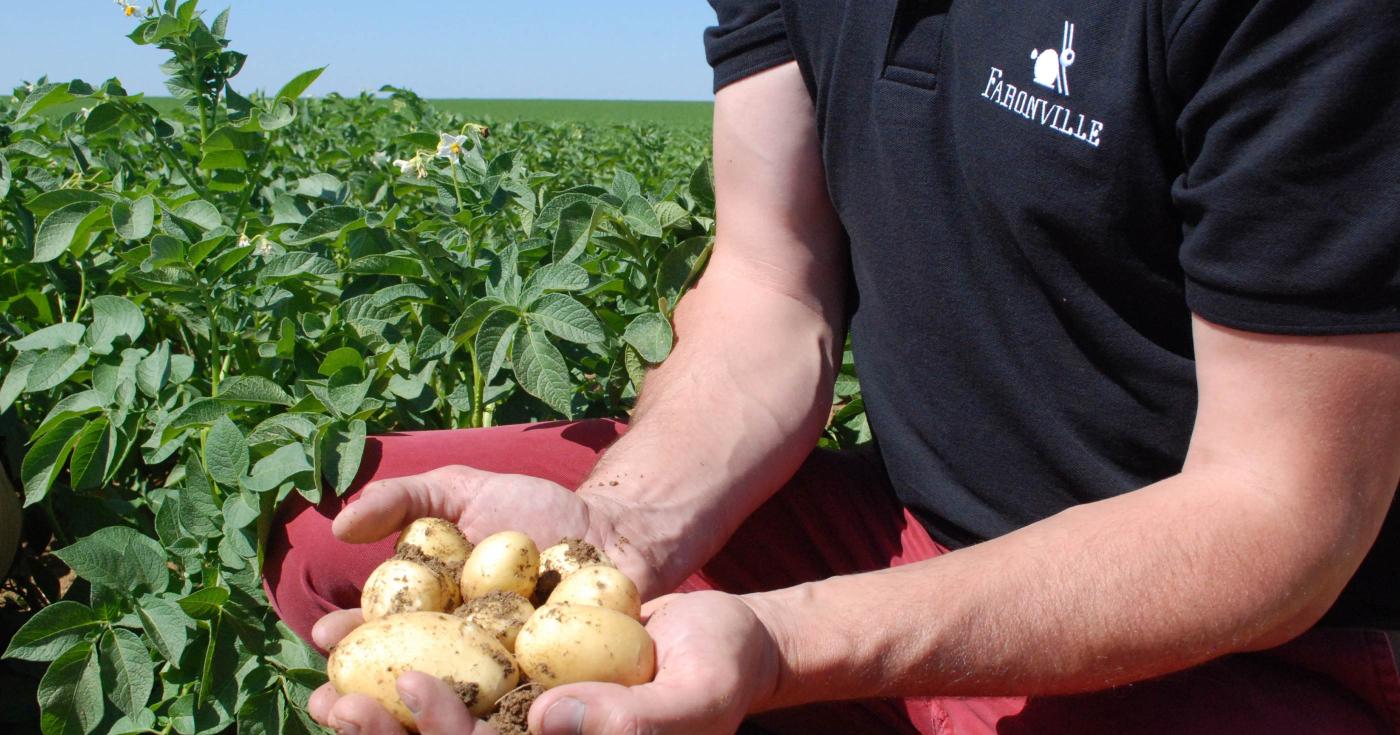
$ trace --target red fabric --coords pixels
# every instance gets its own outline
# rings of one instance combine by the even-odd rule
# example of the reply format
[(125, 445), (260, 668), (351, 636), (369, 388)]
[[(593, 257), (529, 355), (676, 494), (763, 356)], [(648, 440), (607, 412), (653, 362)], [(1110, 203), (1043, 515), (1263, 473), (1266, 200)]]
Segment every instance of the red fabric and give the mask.
[[(754, 726), (775, 733), (920, 733), (926, 735), (1012, 735), (1053, 733), (1139, 735), (1255, 733), (1347, 735), (1400, 732), (1400, 676), (1386, 635), (1375, 631), (1316, 630), (1279, 649), (1224, 658), (1192, 670), (1104, 692), (1066, 697), (953, 699), (939, 698), (825, 704), (756, 717)], [(789, 484), (741, 527), (715, 559), (681, 586), (681, 591), (716, 588), (737, 593), (774, 589), (835, 575), (879, 569), (927, 559), (945, 552), (891, 496), (876, 465), (862, 455), (815, 452)], [(355, 487), (372, 480), (414, 474), (452, 463), (494, 471), (534, 475), (574, 487), (584, 479), (600, 452), (622, 433), (622, 425), (608, 420), (457, 431), (406, 433), (371, 438)], [(271, 538), (265, 583), (272, 605), (291, 628), (308, 641), (311, 625), (326, 612), (358, 605), (360, 587), (374, 567), (392, 552), (392, 539), (366, 546), (342, 544), (330, 534), (330, 522), (345, 501), (328, 497), (318, 508), (292, 502)]]

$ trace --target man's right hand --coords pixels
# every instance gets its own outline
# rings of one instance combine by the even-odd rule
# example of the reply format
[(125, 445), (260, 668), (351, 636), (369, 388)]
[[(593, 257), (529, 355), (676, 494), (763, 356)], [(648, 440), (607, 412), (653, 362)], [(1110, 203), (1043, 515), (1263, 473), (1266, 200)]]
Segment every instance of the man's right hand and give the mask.
[(658, 551), (648, 548), (646, 529), (632, 528), (629, 523), (646, 516), (638, 508), (622, 499), (575, 493), (556, 483), (535, 477), (492, 473), (464, 466), (451, 466), (412, 476), (383, 480), (367, 484), (359, 498), (343, 509), (333, 522), (334, 536), (348, 543), (372, 543), (397, 533), (419, 517), (437, 517), (453, 521), (473, 543), (502, 530), (522, 531), (544, 548), (566, 537), (582, 538), (605, 551), (615, 564), (637, 584), (644, 600), (666, 593), (655, 563)]

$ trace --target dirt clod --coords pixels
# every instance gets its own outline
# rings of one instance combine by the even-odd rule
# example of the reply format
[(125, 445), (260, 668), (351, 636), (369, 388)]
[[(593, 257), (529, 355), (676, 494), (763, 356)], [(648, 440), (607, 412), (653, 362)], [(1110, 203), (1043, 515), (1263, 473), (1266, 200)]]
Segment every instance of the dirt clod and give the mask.
[(502, 735), (528, 735), (528, 714), (532, 703), (546, 691), (541, 685), (532, 683), (509, 693), (498, 702), (496, 710), (487, 721)]
[(463, 703), (469, 709), (476, 704), (480, 694), (480, 686), (474, 682), (460, 682), (451, 677), (445, 677), (443, 680), (457, 695)]

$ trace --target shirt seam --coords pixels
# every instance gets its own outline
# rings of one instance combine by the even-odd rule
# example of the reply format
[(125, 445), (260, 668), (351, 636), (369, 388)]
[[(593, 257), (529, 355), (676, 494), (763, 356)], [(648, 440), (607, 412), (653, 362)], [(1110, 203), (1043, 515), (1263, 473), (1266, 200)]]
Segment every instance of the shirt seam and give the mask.
[(1171, 57), (1177, 37), (1197, 8), (1203, 4), (1204, 0), (1192, 0), (1189, 5), (1178, 11), (1177, 18), (1173, 23), (1168, 32), (1168, 36), (1166, 40), (1166, 53), (1168, 58)]

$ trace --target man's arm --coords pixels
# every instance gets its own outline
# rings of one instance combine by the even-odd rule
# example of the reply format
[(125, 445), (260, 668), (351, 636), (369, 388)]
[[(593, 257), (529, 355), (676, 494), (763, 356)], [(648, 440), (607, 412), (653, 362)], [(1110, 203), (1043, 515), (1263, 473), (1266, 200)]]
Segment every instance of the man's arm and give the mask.
[(1330, 608), (1376, 538), (1400, 478), (1400, 334), (1330, 337), (1265, 336), (1227, 329), (1198, 319), (1195, 324), (1200, 404), (1188, 457), (1180, 474), (1135, 492), (1070, 510), (998, 539), (897, 570), (844, 577), (746, 598), (778, 642), (781, 664), (772, 695), (759, 706), (769, 709), (844, 696), (1051, 694), (1092, 690), (1172, 672), (1227, 653), (1277, 646), (1308, 629)]
[(677, 345), (665, 364), (648, 374), (631, 430), (608, 451), (578, 494), (597, 508), (615, 502), (629, 510), (618, 531), (651, 558), (655, 578), (640, 581), (652, 593), (670, 590), (715, 553), (742, 521), (792, 475), (814, 447), (828, 418), (833, 382), (840, 363), (847, 256), (842, 232), (827, 195), (810, 98), (794, 62), (727, 86), (717, 94), (714, 124), (714, 163), (718, 227), (713, 255), (699, 285), (681, 300), (676, 315)]

